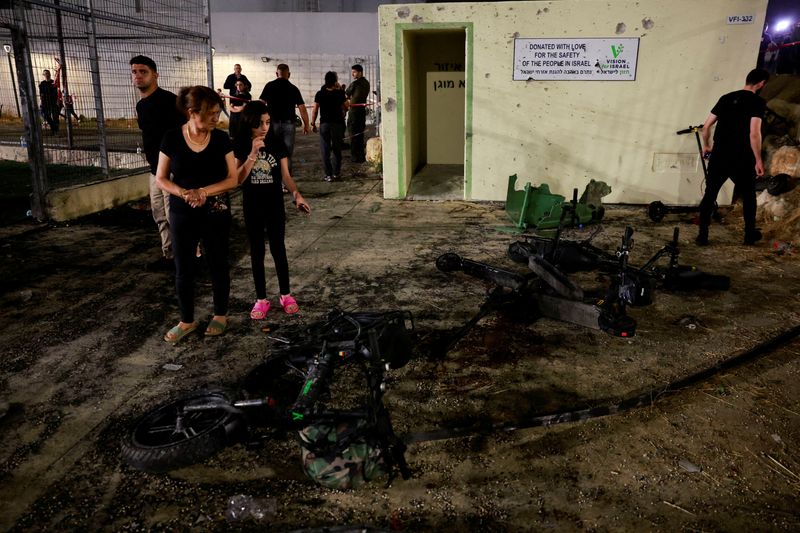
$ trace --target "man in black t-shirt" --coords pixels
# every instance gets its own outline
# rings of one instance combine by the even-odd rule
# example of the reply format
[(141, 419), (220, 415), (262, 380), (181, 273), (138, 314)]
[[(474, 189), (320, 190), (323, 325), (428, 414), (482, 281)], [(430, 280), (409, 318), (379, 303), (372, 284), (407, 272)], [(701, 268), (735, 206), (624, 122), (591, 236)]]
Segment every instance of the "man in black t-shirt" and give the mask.
[[(702, 246), (709, 244), (708, 236), (712, 210), (720, 189), (729, 177), (734, 183), (736, 190), (742, 199), (745, 229), (743, 242), (749, 246), (760, 240), (762, 236), (755, 226), (756, 209), (755, 176), (763, 176), (761, 125), (766, 107), (765, 101), (756, 94), (768, 82), (769, 74), (765, 69), (753, 69), (747, 76), (744, 88), (722, 96), (711, 111), (703, 126), (703, 153), (709, 160), (705, 192), (700, 205), (700, 228), (696, 243)], [(716, 123), (712, 151), (711, 127)]]
[(169, 229), (169, 195), (156, 186), (155, 177), (159, 157), (160, 147), (165, 132), (183, 125), (187, 120), (178, 109), (176, 103), (177, 98), (175, 94), (158, 86), (158, 74), (155, 62), (149, 57), (141, 55), (130, 59), (131, 76), (134, 86), (139, 90), (140, 98), (136, 106), (138, 126), (142, 132), (142, 147), (151, 171), (149, 191), (153, 218), (158, 227), (162, 246), (163, 257), (153, 263), (151, 267), (162, 269), (172, 268), (173, 253)]
[(304, 101), (298, 88), (289, 81), (290, 73), (288, 65), (279, 63), (276, 73), (276, 79), (266, 84), (259, 98), (269, 106), (273, 134), (279, 136), (288, 150), (290, 174), (292, 169), (292, 157), (295, 141), (295, 107), (299, 108), (303, 124), (303, 134), (308, 134), (310, 130), (309, 119)]
[(351, 107), (348, 114), (347, 124), (350, 134), (351, 158), (353, 163), (360, 163), (365, 162), (365, 153), (366, 107), (367, 99), (369, 95), (370, 85), (368, 81), (363, 75), (363, 68), (361, 64), (356, 64), (351, 67), (353, 82), (346, 88), (346, 94), (350, 101)]

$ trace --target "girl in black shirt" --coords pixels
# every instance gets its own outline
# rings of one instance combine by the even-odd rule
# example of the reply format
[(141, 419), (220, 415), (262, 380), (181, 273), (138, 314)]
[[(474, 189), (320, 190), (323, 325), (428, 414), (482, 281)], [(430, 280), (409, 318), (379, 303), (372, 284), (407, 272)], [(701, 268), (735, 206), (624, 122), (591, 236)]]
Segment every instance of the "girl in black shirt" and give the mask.
[(221, 335), (226, 330), (230, 285), (228, 258), (228, 244), (231, 218), (226, 191), (238, 186), (236, 168), (229, 138), (225, 132), (215, 129), (222, 104), (221, 98), (214, 90), (200, 86), (182, 88), (178, 96), (178, 107), (189, 119), (182, 127), (167, 132), (162, 141), (156, 174), (156, 184), (170, 195), (170, 227), (176, 271), (176, 288), (181, 317), (181, 321), (164, 336), (164, 340), (174, 344), (199, 326), (194, 319), (194, 297), (195, 253), (199, 240), (203, 241), (212, 281), (214, 308), (214, 315), (205, 332), (207, 336)]
[(264, 261), (265, 253), (265, 229), (276, 270), (280, 289), (279, 303), (286, 313), (293, 314), (300, 310), (290, 291), (288, 263), (284, 241), (285, 235), (285, 213), (282, 188), (288, 189), (298, 210), (310, 213), (310, 207), (299, 192), (289, 172), (288, 161), (288, 151), (280, 138), (271, 134), (269, 109), (262, 101), (251, 101), (241, 113), (240, 127), (235, 136), (235, 154), (238, 176), (238, 182), (242, 184), (244, 218), (250, 246), (251, 263), (257, 299), (251, 311), (251, 319), (262, 320), (271, 306), (267, 298)]

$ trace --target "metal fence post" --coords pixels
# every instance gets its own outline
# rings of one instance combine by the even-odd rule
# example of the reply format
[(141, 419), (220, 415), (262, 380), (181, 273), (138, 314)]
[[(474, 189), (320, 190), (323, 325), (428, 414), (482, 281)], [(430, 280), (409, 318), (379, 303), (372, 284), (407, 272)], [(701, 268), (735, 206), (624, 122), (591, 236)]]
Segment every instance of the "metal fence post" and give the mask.
[[(56, 9), (55, 13), (56, 17), (56, 21), (57, 37), (59, 48), (60, 80), (62, 89), (62, 101), (65, 114), (65, 121), (67, 136), (67, 144), (69, 149), (73, 149), (74, 145), (71, 115), (67, 103), (70, 97), (68, 79), (68, 71), (67, 67), (63, 33), (62, 15), (61, 10)], [(56, 8), (60, 5), (60, 0), (54, 0)]]
[(109, 165), (105, 119), (103, 105), (99, 67), (99, 57), (97, 52), (96, 29), (92, 0), (87, 0), (87, 6), (89, 13), (87, 20), (87, 28), (90, 68), (97, 123), (99, 157), (100, 161), (100, 165), (106, 177), (109, 175)]
[(46, 169), (40, 116), (37, 104), (37, 94), (33, 74), (33, 67), (31, 59), (26, 26), (25, 9), (21, 2), (14, 2), (14, 15), (20, 26), (11, 27), (12, 42), (17, 70), (23, 122), (27, 127), (23, 138), (27, 143), (28, 156), (32, 172), (31, 214), (37, 220), (46, 220), (46, 194), (49, 190)]
[(208, 70), (207, 74), (208, 86), (210, 88), (214, 88), (213, 67), (213, 52), (212, 43), (210, 38), (211, 32), (211, 13), (210, 0), (205, 0), (205, 18), (208, 29), (209, 38), (206, 40), (207, 44), (207, 58)]

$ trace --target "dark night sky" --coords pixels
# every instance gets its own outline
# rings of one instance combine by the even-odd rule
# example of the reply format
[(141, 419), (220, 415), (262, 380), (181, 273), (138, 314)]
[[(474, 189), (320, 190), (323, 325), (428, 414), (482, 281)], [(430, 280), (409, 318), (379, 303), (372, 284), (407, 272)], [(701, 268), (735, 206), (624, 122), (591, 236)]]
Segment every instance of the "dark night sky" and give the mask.
[(766, 21), (769, 25), (772, 28), (776, 22), (785, 18), (791, 18), (795, 24), (800, 18), (800, 0), (769, 0), (766, 16)]

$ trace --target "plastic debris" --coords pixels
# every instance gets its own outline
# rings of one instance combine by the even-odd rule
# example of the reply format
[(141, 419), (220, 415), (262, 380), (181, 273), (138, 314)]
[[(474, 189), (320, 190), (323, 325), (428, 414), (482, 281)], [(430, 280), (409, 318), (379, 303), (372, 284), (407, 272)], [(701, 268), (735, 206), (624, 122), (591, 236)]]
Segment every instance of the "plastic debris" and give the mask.
[(681, 468), (688, 472), (693, 473), (701, 472), (702, 470), (700, 467), (694, 464), (687, 460), (683, 459), (678, 463)]
[(225, 516), (228, 521), (237, 521), (249, 518), (256, 520), (262, 520), (271, 516), (276, 512), (276, 502), (274, 498), (255, 498), (249, 495), (239, 494), (229, 498), (228, 505)]

